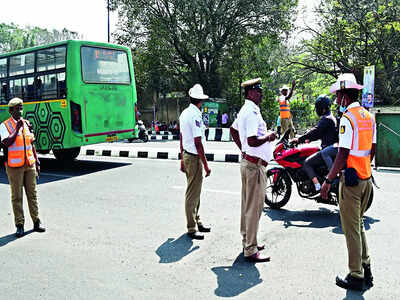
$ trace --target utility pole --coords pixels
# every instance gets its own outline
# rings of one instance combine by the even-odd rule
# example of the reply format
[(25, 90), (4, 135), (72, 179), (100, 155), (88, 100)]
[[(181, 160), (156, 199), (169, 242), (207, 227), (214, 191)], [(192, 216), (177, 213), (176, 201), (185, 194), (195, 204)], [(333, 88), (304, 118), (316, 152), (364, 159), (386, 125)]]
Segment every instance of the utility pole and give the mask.
[(108, 18), (108, 43), (110, 43), (110, 0), (107, 0), (107, 4)]

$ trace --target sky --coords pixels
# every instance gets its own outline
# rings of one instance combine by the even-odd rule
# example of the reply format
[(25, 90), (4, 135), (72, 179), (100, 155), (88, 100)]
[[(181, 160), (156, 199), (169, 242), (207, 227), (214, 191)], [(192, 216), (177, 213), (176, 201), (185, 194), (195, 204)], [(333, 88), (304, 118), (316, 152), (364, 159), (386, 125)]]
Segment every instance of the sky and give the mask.
[[(71, 31), (75, 31), (82, 35), (84, 39), (94, 41), (107, 42), (107, 0), (1, 0), (0, 17), (0, 23), (5, 23), (10, 24), (11, 22), (22, 27), (28, 26), (44, 28), (50, 30), (54, 29), (61, 30), (65, 28)], [(110, 13), (110, 26), (111, 32), (116, 29), (117, 13)]]
[[(107, 42), (107, 0), (1, 0), (0, 17), (0, 23), (5, 23), (10, 24), (11, 22), (22, 27), (28, 26), (44, 28), (50, 30), (54, 29), (61, 30), (65, 28), (71, 31), (75, 31), (84, 36), (83, 39), (102, 42)], [(301, 20), (305, 19), (311, 22), (313, 18), (311, 13), (312, 7), (320, 0), (299, 0), (299, 7), (306, 6), (306, 16), (298, 18), (296, 25), (303, 25)], [(117, 17), (117, 13), (110, 13), (110, 28), (112, 33), (116, 29)]]

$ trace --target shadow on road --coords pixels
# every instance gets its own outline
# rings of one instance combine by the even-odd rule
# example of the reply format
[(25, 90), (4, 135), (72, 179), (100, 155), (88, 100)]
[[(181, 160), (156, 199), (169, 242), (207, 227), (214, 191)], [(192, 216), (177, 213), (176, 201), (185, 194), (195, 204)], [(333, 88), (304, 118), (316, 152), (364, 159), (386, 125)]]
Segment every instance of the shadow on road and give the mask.
[[(67, 163), (59, 161), (53, 158), (44, 158), (40, 158), (41, 164), (41, 172), (40, 176), (38, 180), (38, 184), (40, 184), (63, 180), (73, 177), (81, 176), (111, 169), (116, 168), (123, 167), (131, 164), (128, 163), (120, 163), (104, 161), (81, 160), (77, 160)], [(8, 184), (8, 180), (4, 165), (0, 165), (0, 184)]]
[[(283, 226), (286, 228), (293, 226), (295, 227), (316, 228), (322, 228), (333, 227), (332, 232), (339, 234), (343, 234), (341, 226), (340, 217), (338, 209), (334, 211), (324, 208), (320, 208), (317, 210), (313, 210), (293, 211), (282, 209), (274, 209), (264, 208), (264, 213), (273, 221), (283, 221)], [(369, 230), (371, 228), (371, 224), (381, 221), (379, 219), (375, 219), (371, 217), (364, 215), (364, 226), (365, 230)], [(304, 223), (309, 223), (307, 224), (301, 224)], [(300, 223), (293, 223), (298, 222)]]
[(235, 260), (232, 266), (227, 266), (215, 267), (211, 269), (217, 276), (218, 287), (215, 290), (215, 295), (221, 297), (234, 297), (261, 283), (262, 279), (260, 278), (260, 274), (254, 263), (248, 262), (244, 259), (243, 252)]
[[(6, 245), (11, 242), (16, 241), (14, 240), (18, 239), (15, 235), (15, 233), (7, 235), (6, 236), (0, 237), (0, 247), (2, 247)], [(29, 234), (35, 232), (32, 230), (27, 230), (29, 231), (25, 231), (24, 236), (28, 235)], [(22, 236), (21, 238), (23, 238)]]
[(200, 248), (199, 246), (192, 247), (193, 243), (192, 239), (188, 237), (186, 233), (176, 239), (172, 238), (168, 238), (162, 245), (160, 245), (156, 251), (156, 253), (160, 258), (159, 263), (172, 263), (176, 262), (180, 260), (194, 251)]

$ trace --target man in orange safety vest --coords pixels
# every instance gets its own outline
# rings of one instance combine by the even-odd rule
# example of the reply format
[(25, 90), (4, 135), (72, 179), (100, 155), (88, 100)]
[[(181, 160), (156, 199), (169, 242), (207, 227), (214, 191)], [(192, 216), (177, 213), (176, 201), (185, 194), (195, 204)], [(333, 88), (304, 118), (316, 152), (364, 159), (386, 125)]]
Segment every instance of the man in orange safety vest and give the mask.
[(277, 99), (280, 109), (280, 115), (281, 131), (283, 135), (287, 130), (291, 129), (290, 130), (290, 139), (294, 139), (294, 128), (291, 114), (290, 109), (290, 100), (293, 94), (293, 93), (296, 83), (294, 79), (292, 82), (292, 87), (289, 93), (289, 87), (285, 85), (280, 88), (280, 95)]
[(30, 214), (34, 224), (33, 230), (37, 232), (43, 232), (46, 230), (41, 225), (38, 212), (37, 192), (36, 187), (36, 177), (40, 172), (40, 163), (37, 157), (36, 151), (33, 144), (34, 136), (31, 131), (29, 121), (22, 119), (23, 107), (23, 101), (18, 98), (12, 98), (8, 104), (9, 110), (11, 117), (5, 121), (0, 126), (0, 134), (1, 142), (6, 149), (7, 156), (5, 159), (6, 170), (11, 190), (11, 198), (14, 215), (14, 219), (17, 230), (15, 235), (21, 238), (24, 234), (23, 193), (23, 187), (25, 188)]

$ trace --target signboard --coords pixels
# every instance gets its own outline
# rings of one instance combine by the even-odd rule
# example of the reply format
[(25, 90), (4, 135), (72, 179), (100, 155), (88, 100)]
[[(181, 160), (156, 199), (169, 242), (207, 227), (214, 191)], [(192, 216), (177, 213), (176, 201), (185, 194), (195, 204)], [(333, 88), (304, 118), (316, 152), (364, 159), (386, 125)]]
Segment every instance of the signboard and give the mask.
[(364, 86), (362, 92), (362, 106), (366, 108), (370, 108), (374, 106), (374, 91), (375, 71), (375, 66), (369, 66), (364, 68), (364, 75), (363, 84)]

